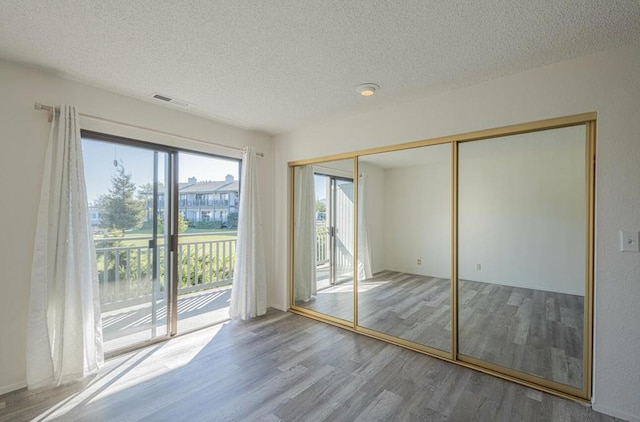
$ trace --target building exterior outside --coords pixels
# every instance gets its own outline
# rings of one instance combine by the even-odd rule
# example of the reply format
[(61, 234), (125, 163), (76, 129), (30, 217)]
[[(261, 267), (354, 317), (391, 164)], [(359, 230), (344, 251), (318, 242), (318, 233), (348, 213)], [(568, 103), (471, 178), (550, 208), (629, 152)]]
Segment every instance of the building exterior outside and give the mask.
[(100, 220), (101, 212), (101, 208), (95, 205), (90, 205), (89, 208), (89, 220), (92, 227), (96, 227), (100, 226), (101, 222)]
[[(186, 183), (180, 183), (179, 190), (179, 211), (184, 219), (190, 224), (205, 222), (218, 222), (223, 226), (227, 224), (229, 215), (238, 213), (239, 197), (239, 181), (235, 180), (233, 175), (227, 175), (224, 181), (199, 181), (194, 177), (190, 177)], [(92, 227), (97, 228), (101, 225), (100, 216), (102, 212), (101, 208), (95, 204), (89, 206), (89, 219)], [(146, 203), (147, 211), (147, 221), (153, 214), (153, 205), (151, 192), (140, 192)], [(159, 192), (158, 203), (159, 215), (163, 215), (164, 205), (164, 192)]]
[(194, 178), (189, 178), (189, 182), (180, 186), (179, 195), (179, 209), (185, 219), (190, 222), (203, 222), (218, 221), (223, 224), (227, 222), (228, 214), (238, 213), (239, 191), (239, 182), (235, 180), (232, 175), (227, 175), (224, 181), (207, 181), (199, 182)]

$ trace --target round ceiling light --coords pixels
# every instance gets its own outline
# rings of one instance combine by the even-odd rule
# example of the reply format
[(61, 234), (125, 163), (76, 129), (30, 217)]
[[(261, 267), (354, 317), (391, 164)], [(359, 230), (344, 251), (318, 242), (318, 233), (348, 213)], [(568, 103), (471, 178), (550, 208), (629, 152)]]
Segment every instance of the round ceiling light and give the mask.
[(361, 84), (356, 87), (356, 91), (361, 95), (367, 97), (372, 96), (379, 88), (380, 87), (376, 84), (372, 83), (363, 83), (365, 84)]

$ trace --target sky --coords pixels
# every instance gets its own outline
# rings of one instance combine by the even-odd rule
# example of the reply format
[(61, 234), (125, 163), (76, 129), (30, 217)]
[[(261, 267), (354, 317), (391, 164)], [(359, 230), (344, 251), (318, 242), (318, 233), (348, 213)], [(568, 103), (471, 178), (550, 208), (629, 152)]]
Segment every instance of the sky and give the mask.
[[(114, 160), (118, 163), (122, 163), (127, 173), (131, 173), (133, 182), (138, 186), (153, 182), (153, 151), (141, 148), (128, 146), (93, 140), (83, 139), (83, 156), (88, 199), (90, 204), (96, 201), (101, 194), (107, 193), (111, 183), (111, 177), (115, 174), (116, 168)], [(234, 175), (235, 181), (239, 179), (239, 168), (237, 160), (229, 160), (203, 155), (179, 152), (179, 182), (187, 182), (189, 177), (196, 177), (199, 182), (207, 180), (216, 181), (224, 180), (227, 174)], [(164, 175), (164, 161), (167, 157), (166, 153), (158, 152), (159, 174)]]
[(316, 200), (326, 200), (327, 182), (328, 177), (319, 175), (314, 175), (315, 194)]
[(316, 200), (326, 201), (329, 179), (327, 175), (314, 174), (314, 182), (315, 196)]

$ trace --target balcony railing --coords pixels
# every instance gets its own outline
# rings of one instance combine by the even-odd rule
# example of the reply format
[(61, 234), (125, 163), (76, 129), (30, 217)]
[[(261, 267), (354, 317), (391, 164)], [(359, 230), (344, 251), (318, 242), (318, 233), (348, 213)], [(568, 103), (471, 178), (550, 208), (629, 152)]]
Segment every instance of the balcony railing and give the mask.
[(207, 200), (203, 199), (199, 200), (190, 200), (181, 199), (179, 202), (179, 208), (188, 207), (198, 206), (213, 207), (230, 207), (230, 200)]
[[(163, 244), (158, 245), (155, 273), (158, 281), (154, 282), (154, 250), (147, 245), (149, 238), (136, 238), (135, 241), (144, 241), (145, 245), (133, 246), (108, 245), (119, 240), (115, 239), (101, 239), (96, 241), (96, 253), (100, 291), (100, 298), (103, 311), (141, 304), (164, 296), (164, 276), (168, 270), (168, 263), (166, 259), (166, 248)], [(232, 282), (235, 257), (236, 239), (189, 242), (178, 244), (178, 294), (182, 294), (227, 285)]]
[(323, 264), (329, 261), (329, 232), (327, 226), (323, 227), (318, 227), (316, 230), (316, 264), (319, 265)]
[[(148, 246), (149, 237), (125, 238), (132, 243), (142, 243), (134, 246), (117, 245), (124, 240), (120, 238), (96, 239), (96, 255), (102, 311), (108, 311), (150, 302), (155, 298), (159, 299), (164, 296), (164, 276), (168, 270), (165, 245), (161, 244), (157, 246), (156, 281), (154, 286), (154, 250)], [(236, 238), (231, 239), (190, 242), (181, 242), (178, 246), (178, 295), (232, 284), (235, 259)], [(316, 258), (318, 266), (329, 261), (329, 234), (326, 227), (317, 229), (316, 244)]]

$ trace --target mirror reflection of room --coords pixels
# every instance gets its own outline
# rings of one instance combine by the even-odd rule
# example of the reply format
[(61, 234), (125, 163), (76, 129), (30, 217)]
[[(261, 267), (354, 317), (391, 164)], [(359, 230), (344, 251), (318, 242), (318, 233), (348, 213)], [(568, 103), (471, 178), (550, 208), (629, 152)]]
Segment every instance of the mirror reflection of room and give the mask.
[(458, 261), (459, 353), (490, 363), (579, 388), (583, 385), (583, 353), (586, 235), (586, 210), (585, 125), (577, 126), (459, 144), (459, 180)]
[(295, 167), (294, 175), (294, 305), (347, 321), (353, 321), (353, 275), (354, 225), (354, 199), (353, 160), (349, 159)]
[(359, 157), (358, 215), (358, 325), (379, 332), (443, 351), (451, 351), (451, 144), (443, 144), (363, 156)]

